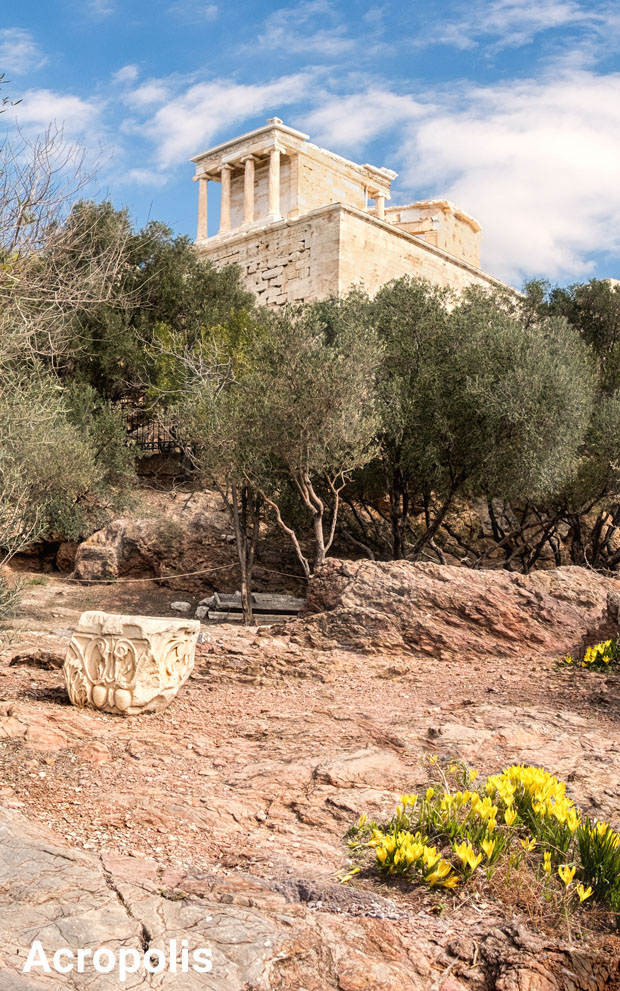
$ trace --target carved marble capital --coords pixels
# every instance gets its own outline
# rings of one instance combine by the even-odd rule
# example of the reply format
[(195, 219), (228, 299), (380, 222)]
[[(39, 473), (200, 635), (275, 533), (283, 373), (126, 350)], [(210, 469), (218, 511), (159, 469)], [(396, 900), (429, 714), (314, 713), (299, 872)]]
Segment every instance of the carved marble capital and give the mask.
[(159, 711), (167, 706), (187, 680), (193, 668), (195, 647), (200, 627), (199, 621), (120, 615), (91, 611), (83, 613), (69, 645), (64, 667), (65, 682), (71, 702), (77, 706), (88, 706), (108, 712), (125, 715)]

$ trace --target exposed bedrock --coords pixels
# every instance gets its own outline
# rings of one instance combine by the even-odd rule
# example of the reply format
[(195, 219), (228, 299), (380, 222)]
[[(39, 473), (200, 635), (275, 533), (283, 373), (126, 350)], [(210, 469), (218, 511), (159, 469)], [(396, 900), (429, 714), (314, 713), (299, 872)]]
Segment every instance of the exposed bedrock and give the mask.
[(480, 655), (511, 656), (516, 651), (548, 655), (578, 651), (584, 641), (617, 630), (620, 601), (620, 582), (580, 567), (566, 567), (524, 575), (502, 571), (480, 571), (429, 563), (349, 561), (331, 559), (310, 582), (305, 616), (286, 627), (289, 634), (317, 648), (346, 647), (365, 652), (403, 651), (443, 657)]

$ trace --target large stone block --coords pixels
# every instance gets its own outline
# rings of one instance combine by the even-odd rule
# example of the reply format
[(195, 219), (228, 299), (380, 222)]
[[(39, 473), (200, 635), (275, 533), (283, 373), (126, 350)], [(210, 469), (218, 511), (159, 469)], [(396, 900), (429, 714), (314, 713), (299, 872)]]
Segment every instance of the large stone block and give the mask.
[(97, 611), (90, 611), (82, 614), (69, 646), (64, 666), (65, 681), (71, 702), (77, 706), (88, 706), (108, 712), (125, 715), (159, 711), (167, 706), (187, 680), (193, 668), (195, 647), (201, 624), (194, 620), (115, 615)]

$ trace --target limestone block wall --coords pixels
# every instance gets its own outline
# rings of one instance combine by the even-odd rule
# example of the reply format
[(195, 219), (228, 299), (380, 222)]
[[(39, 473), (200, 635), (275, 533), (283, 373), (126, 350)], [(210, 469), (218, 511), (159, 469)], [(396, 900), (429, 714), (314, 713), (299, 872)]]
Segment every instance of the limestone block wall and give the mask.
[(338, 284), (340, 294), (352, 285), (363, 284), (372, 295), (386, 282), (406, 275), (428, 279), (431, 283), (444, 287), (450, 287), (458, 291), (471, 285), (498, 286), (502, 284), (478, 268), (431, 245), (417, 237), (358, 211), (343, 208), (341, 212), (340, 247), (340, 260)]
[(255, 294), (260, 305), (280, 305), (287, 302), (301, 302), (329, 296), (338, 293), (338, 262), (340, 227), (338, 209), (320, 211), (296, 220), (280, 222), (259, 230), (251, 231), (244, 235), (236, 233), (214, 245), (212, 240), (196, 249), (218, 267), (236, 263), (241, 269), (246, 287)]
[(480, 226), (474, 219), (461, 212), (449, 201), (432, 201), (411, 204), (403, 207), (387, 207), (385, 211), (385, 219), (408, 233), (417, 235), (429, 243), (476, 267), (480, 266), (480, 245), (481, 241)]
[(450, 253), (476, 266), (480, 266), (480, 233), (473, 230), (469, 224), (453, 214), (443, 214), (438, 233), (437, 246)]
[(434, 284), (460, 290), (470, 285), (501, 286), (499, 282), (475, 267), (438, 249), (385, 221), (380, 221), (361, 210), (335, 204), (326, 206), (300, 218), (283, 221), (262, 228), (211, 239), (196, 249), (218, 267), (234, 263), (241, 268), (245, 284), (256, 296), (259, 304), (272, 305), (313, 300), (344, 293), (352, 286), (361, 285), (373, 296), (383, 284), (406, 275), (427, 279)]
[(299, 163), (298, 196), (300, 213), (306, 213), (329, 204), (340, 203), (350, 204), (360, 209), (364, 209), (364, 189), (359, 177), (352, 173), (348, 174), (339, 170), (335, 170), (332, 163), (328, 157), (317, 156), (302, 156)]

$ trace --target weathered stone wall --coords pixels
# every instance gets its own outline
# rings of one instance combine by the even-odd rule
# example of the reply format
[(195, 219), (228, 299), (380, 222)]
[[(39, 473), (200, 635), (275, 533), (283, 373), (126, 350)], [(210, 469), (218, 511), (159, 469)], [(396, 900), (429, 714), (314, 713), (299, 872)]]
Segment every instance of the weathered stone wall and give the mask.
[(327, 155), (323, 157), (306, 155), (302, 157), (299, 164), (299, 188), (298, 197), (300, 214), (306, 213), (330, 204), (339, 203), (350, 204), (360, 209), (364, 209), (364, 192), (358, 176), (354, 174), (349, 174), (335, 168)]
[(475, 267), (480, 267), (480, 246), (481, 240), (480, 225), (472, 218), (456, 209), (450, 201), (431, 201), (412, 204), (402, 207), (388, 207), (385, 211), (385, 219), (405, 232), (419, 236), (426, 242), (447, 252)]
[(341, 213), (339, 292), (344, 292), (351, 285), (363, 283), (372, 295), (381, 286), (392, 279), (407, 275), (425, 278), (434, 284), (459, 290), (471, 285), (499, 285), (498, 281), (479, 269), (393, 226), (357, 211), (344, 208)]
[(318, 299), (344, 292), (353, 285), (363, 285), (372, 296), (384, 284), (392, 279), (406, 275), (422, 277), (438, 285), (461, 289), (473, 284), (486, 286), (497, 284), (492, 277), (406, 233), (359, 210), (334, 204), (297, 219), (285, 221), (245, 233), (235, 232), (224, 238), (211, 240), (196, 249), (218, 267), (235, 263), (240, 266), (246, 286), (256, 295), (260, 304), (274, 305)]
[(327, 297), (338, 292), (339, 209), (335, 208), (321, 211), (293, 221), (283, 221), (260, 230), (250, 231), (245, 235), (236, 233), (215, 243), (207, 242), (207, 248), (200, 246), (196, 249), (218, 267), (231, 264), (240, 265), (245, 284), (256, 296), (260, 304), (275, 305)]

